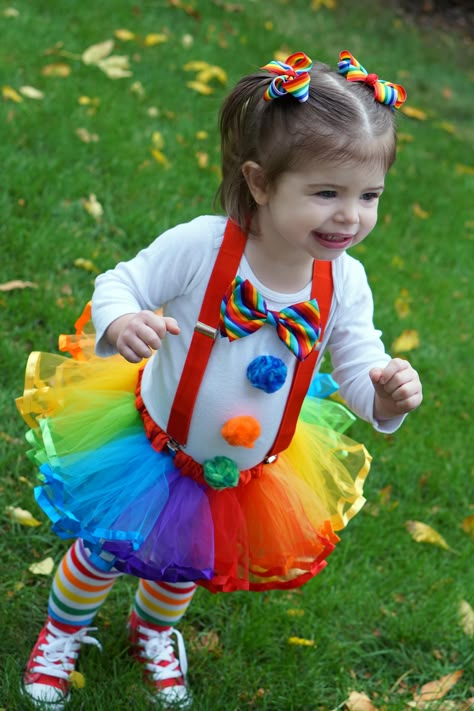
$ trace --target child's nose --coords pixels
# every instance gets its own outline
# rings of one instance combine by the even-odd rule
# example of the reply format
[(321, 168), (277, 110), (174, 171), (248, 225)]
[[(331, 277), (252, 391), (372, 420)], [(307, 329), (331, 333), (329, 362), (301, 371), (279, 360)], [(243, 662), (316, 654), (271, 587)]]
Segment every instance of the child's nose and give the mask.
[(355, 201), (346, 201), (339, 206), (336, 218), (338, 222), (346, 224), (357, 224), (359, 221), (359, 214), (358, 207)]

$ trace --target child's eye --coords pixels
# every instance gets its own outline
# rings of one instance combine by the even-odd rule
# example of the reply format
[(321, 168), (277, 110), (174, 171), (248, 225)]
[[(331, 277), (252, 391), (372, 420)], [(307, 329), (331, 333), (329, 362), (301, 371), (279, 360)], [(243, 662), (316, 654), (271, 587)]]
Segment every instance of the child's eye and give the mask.
[(337, 194), (336, 191), (332, 190), (323, 190), (325, 191), (320, 191), (316, 193), (317, 196), (326, 199), (334, 198)]
[(380, 194), (375, 192), (367, 192), (369, 193), (365, 193), (362, 195), (362, 199), (366, 201), (369, 201), (378, 199), (380, 196)]

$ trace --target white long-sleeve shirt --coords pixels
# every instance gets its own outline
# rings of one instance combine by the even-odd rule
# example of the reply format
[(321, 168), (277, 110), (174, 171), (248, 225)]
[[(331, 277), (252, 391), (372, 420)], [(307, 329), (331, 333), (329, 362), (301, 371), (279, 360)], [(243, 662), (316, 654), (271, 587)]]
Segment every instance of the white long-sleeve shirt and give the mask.
[[(226, 218), (217, 216), (202, 216), (167, 231), (130, 261), (121, 263), (97, 278), (92, 302), (93, 318), (97, 333), (96, 352), (103, 357), (116, 352), (104, 338), (105, 330), (118, 317), (145, 309), (152, 310), (162, 307), (164, 315), (175, 317), (182, 331), (179, 336), (167, 334), (160, 349), (146, 363), (142, 383), (142, 396), (149, 413), (158, 425), (166, 430), (169, 415), (212, 268), (223, 240)], [(226, 338), (217, 336), (195, 404), (186, 450), (199, 463), (216, 456), (225, 456), (235, 461), (240, 470), (247, 469), (262, 461), (275, 439), (288, 395), (296, 362), (296, 358), (277, 336), (275, 328), (266, 324), (255, 333), (231, 342)], [(341, 395), (354, 412), (381, 432), (392, 432), (400, 426), (403, 416), (377, 423), (373, 416), (374, 389), (367, 372), (373, 367), (384, 367), (390, 359), (373, 324), (373, 300), (364, 269), (360, 262), (344, 253), (333, 262), (334, 295), (318, 358), (317, 370), (326, 349), (330, 352), (334, 378), (339, 385)], [(245, 373), (252, 359), (262, 355), (271, 355), (281, 359), (288, 368), (288, 375), (282, 389), (270, 394), (252, 386)], [(244, 254), (238, 269), (238, 276), (250, 280), (264, 298), (269, 308), (277, 311), (310, 298), (311, 285), (296, 293), (282, 294), (269, 289), (257, 279)], [(261, 433), (253, 448), (230, 446), (221, 435), (221, 428), (229, 419), (249, 414), (261, 424)]]

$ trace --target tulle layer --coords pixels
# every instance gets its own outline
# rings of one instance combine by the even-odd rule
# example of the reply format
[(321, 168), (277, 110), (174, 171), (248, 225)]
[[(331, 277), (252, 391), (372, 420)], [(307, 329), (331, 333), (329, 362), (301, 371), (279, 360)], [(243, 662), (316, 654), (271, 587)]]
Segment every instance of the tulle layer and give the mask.
[(291, 446), (273, 463), (264, 465), (259, 476), (243, 478), (236, 487), (217, 491), (182, 474), (168, 450), (157, 452), (150, 445), (134, 403), (140, 365), (131, 365), (118, 356), (100, 360), (82, 347), (79, 340), (67, 348), (75, 358), (33, 353), (28, 362), (24, 396), (18, 400), (18, 407), (30, 429), (31, 456), (40, 468), (40, 485), (35, 491), (38, 502), (52, 520), (54, 531), (63, 538), (83, 537), (101, 565), (149, 579), (173, 582), (193, 580), (213, 591), (256, 590), (297, 587), (319, 572), (339, 539), (335, 532), (343, 528), (364, 503), (362, 488), (371, 460), (364, 447), (342, 434), (354, 418), (338, 403), (311, 397), (306, 398)]

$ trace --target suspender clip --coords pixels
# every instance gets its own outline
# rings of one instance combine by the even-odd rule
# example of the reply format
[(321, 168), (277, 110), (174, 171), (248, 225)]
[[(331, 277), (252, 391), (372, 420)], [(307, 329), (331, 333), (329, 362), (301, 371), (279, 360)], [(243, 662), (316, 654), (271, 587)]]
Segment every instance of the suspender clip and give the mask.
[(194, 330), (198, 332), (215, 340), (217, 335), (217, 329), (210, 326), (200, 321), (197, 321)]
[(278, 455), (276, 454), (274, 455), (266, 456), (263, 461), (264, 464), (269, 464), (273, 463), (278, 459)]
[(172, 438), (170, 436), (167, 441), (166, 445), (171, 455), (174, 457), (179, 449), (180, 451), (180, 446), (178, 442)]

